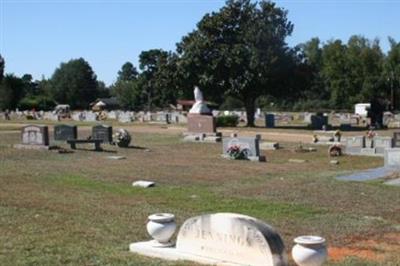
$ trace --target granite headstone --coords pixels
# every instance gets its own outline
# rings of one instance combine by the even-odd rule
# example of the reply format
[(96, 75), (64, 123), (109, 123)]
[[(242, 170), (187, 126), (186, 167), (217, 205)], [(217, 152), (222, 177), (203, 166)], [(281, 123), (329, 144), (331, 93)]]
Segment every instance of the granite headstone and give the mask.
[(54, 126), (54, 140), (59, 141), (64, 141), (73, 139), (77, 139), (77, 126), (73, 125), (65, 125), (61, 124), (63, 125), (58, 125)]
[(21, 136), (23, 145), (35, 145), (48, 146), (49, 144), (49, 139), (48, 128), (47, 126), (37, 125), (29, 125), (22, 128)]
[(258, 136), (254, 137), (227, 137), (223, 138), (223, 155), (225, 156), (229, 156), (228, 151), (229, 148), (235, 145), (235, 146), (239, 146), (241, 150), (244, 150), (247, 158), (251, 160), (257, 160), (262, 161), (266, 159), (262, 156), (260, 156), (260, 138), (261, 137)]
[(112, 143), (113, 140), (112, 135), (112, 131), (113, 131), (111, 126), (103, 125), (97, 125), (92, 127), (92, 139), (100, 139), (104, 142)]

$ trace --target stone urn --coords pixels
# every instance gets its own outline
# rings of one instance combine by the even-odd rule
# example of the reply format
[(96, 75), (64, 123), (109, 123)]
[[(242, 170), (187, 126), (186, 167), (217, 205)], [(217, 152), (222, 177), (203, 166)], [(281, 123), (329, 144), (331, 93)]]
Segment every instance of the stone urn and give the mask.
[(146, 227), (149, 234), (154, 239), (152, 242), (152, 246), (157, 247), (166, 247), (173, 246), (173, 244), (170, 240), (176, 229), (175, 216), (169, 213), (157, 213), (149, 216), (148, 221)]
[(298, 266), (319, 266), (323, 264), (327, 257), (327, 249), (325, 243), (327, 242), (324, 238), (317, 236), (312, 236), (308, 235), (306, 236), (300, 236), (294, 239), (295, 245), (292, 250), (292, 255), (293, 259)]

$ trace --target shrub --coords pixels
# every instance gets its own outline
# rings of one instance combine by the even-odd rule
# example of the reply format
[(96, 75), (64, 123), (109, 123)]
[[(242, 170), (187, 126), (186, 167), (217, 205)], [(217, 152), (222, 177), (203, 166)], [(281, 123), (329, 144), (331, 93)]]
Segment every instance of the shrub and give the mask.
[(50, 110), (54, 108), (55, 104), (53, 100), (45, 96), (34, 96), (30, 97), (26, 97), (21, 100), (18, 105), (19, 108), (23, 110), (29, 110), (33, 109), (40, 110), (46, 110), (44, 111)]
[(238, 125), (239, 121), (239, 117), (235, 115), (228, 115), (226, 116), (219, 116), (216, 121), (217, 127), (235, 127)]

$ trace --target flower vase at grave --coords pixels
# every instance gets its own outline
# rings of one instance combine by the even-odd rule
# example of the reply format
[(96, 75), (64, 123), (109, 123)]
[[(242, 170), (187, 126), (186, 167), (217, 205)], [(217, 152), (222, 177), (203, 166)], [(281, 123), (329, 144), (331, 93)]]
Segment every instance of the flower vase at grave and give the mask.
[(292, 255), (293, 259), (298, 266), (321, 266), (327, 258), (327, 251), (325, 243), (326, 242), (324, 238), (317, 236), (300, 236), (294, 239), (294, 241), (296, 244), (292, 250)]
[(170, 240), (176, 229), (175, 216), (169, 213), (156, 213), (148, 217), (148, 222), (146, 227), (148, 232), (154, 239), (151, 246), (158, 247), (166, 247), (173, 246), (173, 244)]

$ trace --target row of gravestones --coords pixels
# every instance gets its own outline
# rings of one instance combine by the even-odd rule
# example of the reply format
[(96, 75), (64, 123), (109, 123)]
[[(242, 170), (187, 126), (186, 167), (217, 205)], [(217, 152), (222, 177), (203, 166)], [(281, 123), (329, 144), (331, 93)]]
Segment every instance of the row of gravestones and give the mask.
[[(64, 141), (78, 139), (78, 133), (77, 126), (73, 125), (57, 125), (55, 126), (54, 127), (54, 140), (57, 141)], [(91, 138), (94, 139), (99, 139), (106, 143), (111, 143), (112, 141), (112, 134), (113, 130), (111, 126), (103, 125), (97, 125), (92, 127), (92, 133)]]
[[(328, 120), (329, 120), (328, 116), (322, 115), (317, 115), (309, 114), (307, 119), (304, 119), (304, 122), (308, 123), (310, 128), (317, 130), (328, 129), (330, 126)], [(349, 119), (342, 118), (342, 116), (339, 116), (340, 119), (338, 121), (340, 125), (340, 130), (344, 131), (348, 131), (352, 129), (352, 125), (358, 125), (359, 123), (359, 118), (353, 117), (353, 115), (348, 114)], [(276, 122), (280, 119), (274, 114), (269, 113), (265, 115), (265, 124), (266, 128), (273, 128), (276, 126)]]
[[(310, 127), (317, 130), (327, 129), (329, 127), (328, 120), (328, 116), (315, 115), (311, 115), (310, 120)], [(265, 117), (265, 126), (268, 128), (274, 128), (276, 124), (276, 115), (274, 114), (266, 114)]]
[[(49, 146), (49, 133), (48, 126), (38, 125), (30, 125), (23, 127), (21, 132), (23, 145), (34, 145)], [(73, 125), (56, 125), (54, 128), (54, 141), (61, 141), (74, 140), (78, 138), (78, 133), (77, 126)], [(112, 143), (112, 127), (105, 125), (97, 125), (92, 127), (92, 132), (91, 139), (99, 139), (106, 143)]]
[(400, 132), (395, 132), (393, 137), (377, 136), (370, 138), (363, 136), (358, 136), (350, 137), (346, 138), (346, 153), (350, 154), (367, 155), (384, 155), (386, 150), (394, 148), (400, 148)]

